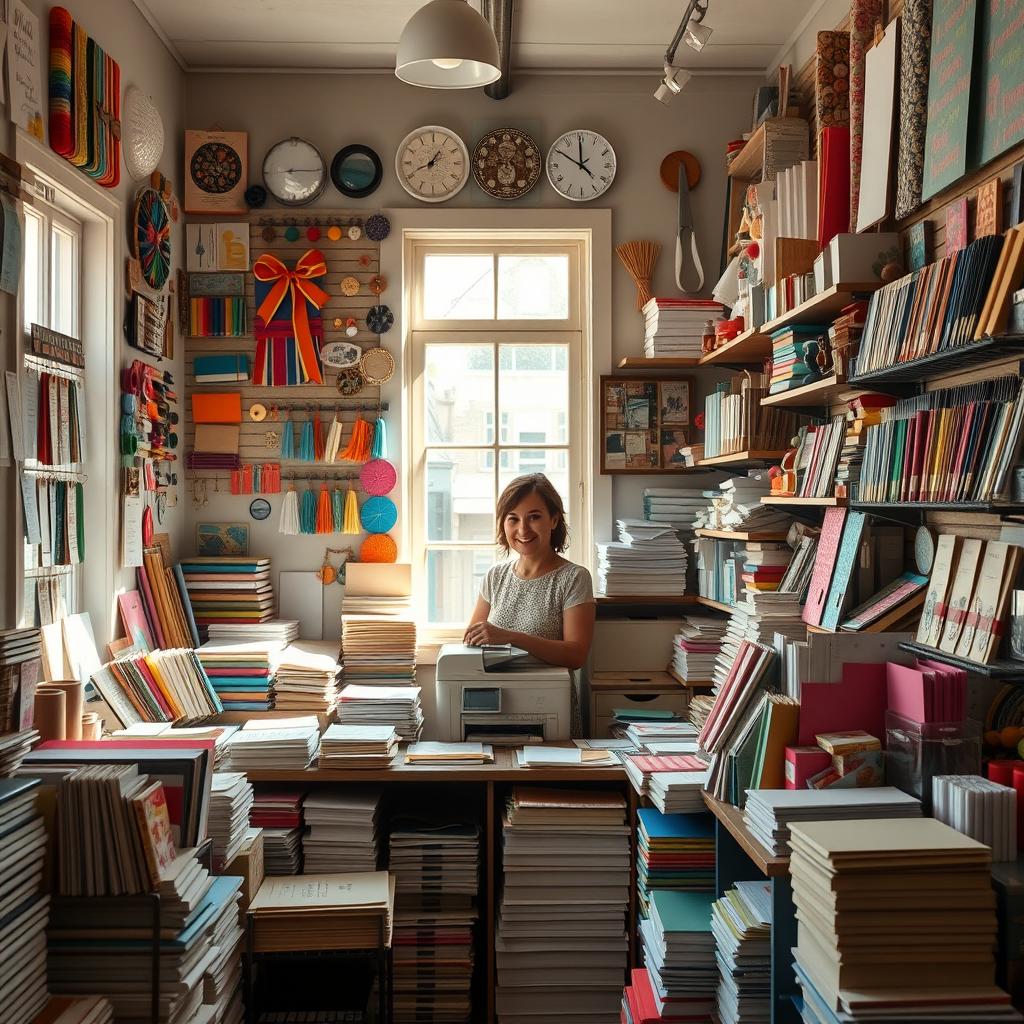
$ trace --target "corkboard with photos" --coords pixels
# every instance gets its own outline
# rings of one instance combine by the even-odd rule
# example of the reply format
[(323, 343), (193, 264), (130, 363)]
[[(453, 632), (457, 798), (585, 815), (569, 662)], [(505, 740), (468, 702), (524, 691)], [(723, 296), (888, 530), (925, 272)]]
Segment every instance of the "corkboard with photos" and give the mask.
[(693, 379), (688, 377), (645, 379), (601, 376), (601, 473), (606, 474), (629, 473), (677, 473), (686, 468), (678, 449), (693, 442), (692, 405), (694, 392)]

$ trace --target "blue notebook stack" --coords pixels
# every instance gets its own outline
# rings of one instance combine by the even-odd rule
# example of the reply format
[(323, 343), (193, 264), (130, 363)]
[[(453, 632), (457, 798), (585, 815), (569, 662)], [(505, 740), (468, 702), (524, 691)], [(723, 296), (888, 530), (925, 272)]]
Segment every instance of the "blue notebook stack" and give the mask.
[(679, 814), (664, 814), (654, 808), (641, 808), (638, 812), (637, 879), (640, 912), (643, 917), (649, 916), (650, 890), (669, 890), (699, 892), (713, 892), (715, 875), (714, 828), (712, 815), (705, 813)]

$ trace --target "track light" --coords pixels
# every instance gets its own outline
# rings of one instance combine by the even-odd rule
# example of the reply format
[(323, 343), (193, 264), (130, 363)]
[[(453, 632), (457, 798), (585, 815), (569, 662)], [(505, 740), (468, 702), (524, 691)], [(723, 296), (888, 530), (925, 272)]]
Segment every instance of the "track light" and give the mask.
[(667, 105), (673, 96), (678, 94), (687, 83), (692, 76), (687, 70), (666, 64), (664, 68), (664, 74), (663, 79), (654, 93), (654, 98), (660, 102)]
[(709, 0), (689, 0), (683, 17), (665, 54), (663, 78), (654, 93), (654, 98), (664, 104), (668, 104), (672, 97), (680, 92), (692, 76), (691, 73), (675, 64), (676, 52), (681, 42), (685, 41), (687, 45), (695, 51), (700, 52), (706, 45), (712, 33), (712, 29), (702, 24), (703, 19), (707, 12)]
[(691, 20), (686, 29), (684, 36), (685, 43), (694, 50), (700, 52), (705, 46), (712, 33), (712, 29), (709, 27)]

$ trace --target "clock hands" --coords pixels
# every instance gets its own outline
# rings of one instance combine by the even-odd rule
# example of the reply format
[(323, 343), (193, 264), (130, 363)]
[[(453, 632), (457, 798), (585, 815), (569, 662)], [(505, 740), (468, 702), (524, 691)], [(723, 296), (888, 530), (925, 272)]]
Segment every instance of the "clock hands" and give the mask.
[(428, 162), (428, 163), (419, 167), (415, 170), (432, 169), (436, 161), (441, 154), (442, 150), (439, 149), (434, 155)]

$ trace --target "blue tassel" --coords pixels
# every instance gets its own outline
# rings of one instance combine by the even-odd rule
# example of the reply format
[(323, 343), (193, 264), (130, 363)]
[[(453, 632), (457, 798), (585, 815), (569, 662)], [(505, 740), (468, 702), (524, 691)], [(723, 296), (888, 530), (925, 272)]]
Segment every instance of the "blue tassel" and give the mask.
[(302, 424), (299, 454), (299, 458), (303, 461), (311, 462), (315, 461), (315, 453), (313, 423), (312, 420), (307, 420)]
[(282, 460), (293, 460), (295, 457), (295, 448), (294, 427), (289, 416), (284, 422), (282, 429), (281, 440), (280, 456)]
[(371, 454), (372, 458), (387, 458), (388, 452), (386, 424), (382, 417), (378, 417), (375, 422), (374, 427), (374, 433)]
[(300, 534), (316, 534), (316, 496), (312, 490), (308, 488), (303, 493), (301, 502), (300, 517)]

